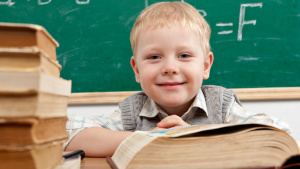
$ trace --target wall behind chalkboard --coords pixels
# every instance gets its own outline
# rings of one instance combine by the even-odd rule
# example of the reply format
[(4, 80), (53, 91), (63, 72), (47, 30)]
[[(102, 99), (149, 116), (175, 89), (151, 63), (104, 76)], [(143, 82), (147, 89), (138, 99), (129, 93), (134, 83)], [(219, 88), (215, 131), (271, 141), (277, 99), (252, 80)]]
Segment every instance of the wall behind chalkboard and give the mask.
[[(0, 22), (34, 23), (44, 26), (48, 31), (61, 45), (57, 50), (58, 59), (62, 67), (61, 76), (66, 79), (71, 79), (73, 83), (72, 92), (96, 92), (119, 91), (134, 91), (141, 90), (135, 79), (130, 66), (130, 58), (132, 54), (129, 39), (130, 30), (138, 14), (147, 6), (160, 1), (148, 0), (63, 0), (0, 0)], [(207, 1), (191, 0), (184, 0), (196, 7), (209, 23), (212, 29), (211, 44), (215, 59), (210, 79), (203, 84), (221, 85), (230, 88), (286, 87), (300, 86), (300, 0), (211, 0)]]

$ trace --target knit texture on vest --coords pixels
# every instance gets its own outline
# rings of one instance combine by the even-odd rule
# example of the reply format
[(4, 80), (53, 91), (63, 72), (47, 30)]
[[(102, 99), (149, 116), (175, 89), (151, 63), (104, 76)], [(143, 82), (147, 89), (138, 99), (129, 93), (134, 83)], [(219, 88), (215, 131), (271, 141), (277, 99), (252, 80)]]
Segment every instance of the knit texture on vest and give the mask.
[[(191, 125), (196, 125), (215, 124), (224, 123), (224, 118), (228, 110), (233, 99), (237, 100), (237, 103), (241, 104), (238, 99), (236, 95), (233, 91), (219, 86), (207, 85), (201, 87), (202, 92), (203, 92), (206, 103), (208, 113), (207, 117), (203, 109), (198, 109), (194, 116), (195, 117), (187, 122)], [(152, 129), (156, 127), (158, 122), (161, 120), (158, 116), (151, 118), (140, 116), (139, 115), (148, 97), (144, 92), (139, 92), (128, 97), (123, 101), (119, 105), (121, 112), (121, 117), (123, 125), (125, 131), (137, 131), (135, 130), (147, 131)]]

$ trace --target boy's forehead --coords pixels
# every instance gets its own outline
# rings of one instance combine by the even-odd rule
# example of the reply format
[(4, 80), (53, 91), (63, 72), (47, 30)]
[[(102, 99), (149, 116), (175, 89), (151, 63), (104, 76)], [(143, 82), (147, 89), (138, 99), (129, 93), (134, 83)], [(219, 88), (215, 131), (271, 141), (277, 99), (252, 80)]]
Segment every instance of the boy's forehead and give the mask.
[[(169, 32), (175, 33), (174, 36), (179, 37), (182, 42), (187, 42), (191, 41), (191, 37), (195, 43), (198, 42), (200, 43), (199, 45), (203, 45), (201, 43), (199, 34), (191, 29), (186, 28), (181, 25), (178, 24), (174, 25), (166, 25), (158, 27), (147, 27), (141, 30), (139, 36), (138, 34), (137, 43), (136, 50), (137, 50), (141, 47), (140, 45), (145, 43), (152, 42), (156, 42), (162, 39), (159, 38), (163, 37)], [(168, 41), (169, 39), (170, 38), (166, 39)], [(187, 41), (185, 40), (188, 39)]]
[(166, 47), (165, 44), (169, 47), (176, 48), (176, 50), (189, 49), (189, 50), (193, 49), (193, 51), (197, 49), (202, 51), (201, 47), (201, 43), (200, 39), (195, 32), (191, 31), (193, 30), (186, 29), (179, 25), (175, 25), (171, 27), (166, 26), (157, 28), (148, 28), (143, 30), (140, 35), (138, 39), (137, 46), (137, 50), (139, 54), (139, 55), (148, 51), (156, 50), (160, 50), (162, 46)]

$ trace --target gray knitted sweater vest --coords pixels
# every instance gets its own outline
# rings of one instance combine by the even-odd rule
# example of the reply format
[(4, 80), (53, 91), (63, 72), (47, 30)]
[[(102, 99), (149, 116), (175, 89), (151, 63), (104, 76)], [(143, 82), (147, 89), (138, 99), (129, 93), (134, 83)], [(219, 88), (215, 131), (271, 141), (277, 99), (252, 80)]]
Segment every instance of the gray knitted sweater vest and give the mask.
[[(206, 86), (202, 86), (201, 89), (205, 97), (208, 114), (210, 116), (206, 116), (205, 112), (201, 109), (198, 109), (193, 118), (187, 122), (191, 125), (218, 124), (223, 123), (225, 115), (229, 108), (233, 98), (240, 104), (240, 103), (235, 93), (232, 91), (219, 86), (214, 86), (208, 85)], [(147, 131), (152, 129), (156, 127), (158, 122), (161, 120), (158, 116), (151, 118), (140, 116), (139, 115), (148, 97), (145, 93), (140, 92), (126, 98), (126, 99), (119, 104), (121, 112), (121, 117), (123, 125), (125, 131), (137, 131), (135, 130)]]

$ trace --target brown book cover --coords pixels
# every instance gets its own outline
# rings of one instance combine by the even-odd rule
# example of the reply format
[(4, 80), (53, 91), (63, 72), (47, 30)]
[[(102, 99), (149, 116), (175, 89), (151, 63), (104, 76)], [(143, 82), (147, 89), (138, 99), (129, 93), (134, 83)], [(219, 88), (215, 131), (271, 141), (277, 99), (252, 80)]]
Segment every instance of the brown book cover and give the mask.
[(63, 141), (65, 140), (58, 140), (60, 141), (51, 142), (43, 144), (34, 145), (18, 147), (1, 147), (0, 150), (0, 168), (7, 169), (51, 169), (58, 165), (63, 159), (62, 158), (62, 149)]
[(63, 96), (52, 94), (41, 92), (37, 93), (33, 93), (15, 94), (10, 94), (0, 93), (0, 118), (11, 117), (9, 118), (18, 117), (33, 117), (44, 118), (65, 117), (67, 114), (68, 98), (67, 96)]
[(71, 81), (51, 76), (41, 72), (20, 72), (0, 71), (0, 117), (37, 117), (41, 118), (60, 117), (65, 117), (67, 108), (68, 100), (67, 100), (71, 93)]
[(68, 138), (68, 134), (66, 131), (66, 127), (67, 117), (60, 118), (50, 118), (46, 119), (30, 118), (0, 118), (0, 134), (1, 132), (0, 146), (22, 146), (29, 145), (40, 144), (52, 141), (64, 139)]
[(50, 58), (47, 54), (36, 47), (30, 47), (28, 48), (0, 48), (0, 70), (9, 71), (29, 72), (30, 71), (40, 71), (45, 73), (56, 77), (60, 77), (60, 73), (61, 67), (57, 60), (54, 60)]
[(299, 154), (299, 149), (297, 143), (290, 135), (283, 131), (272, 126), (260, 124), (218, 124), (216, 125), (192, 126), (182, 127), (153, 132), (137, 131), (127, 138), (121, 143), (112, 157), (112, 161), (119, 169), (132, 168), (154, 169), (155, 168), (214, 168), (218, 169), (223, 168), (278, 168), (284, 165), (285, 160), (292, 156)]
[(36, 47), (48, 54), (52, 59), (56, 60), (56, 49), (59, 45), (55, 40), (46, 30), (46, 29), (39, 25), (29, 24), (4, 23), (0, 23), (0, 47), (3, 48), (8, 48), (13, 47), (11, 48), (30, 47)]

